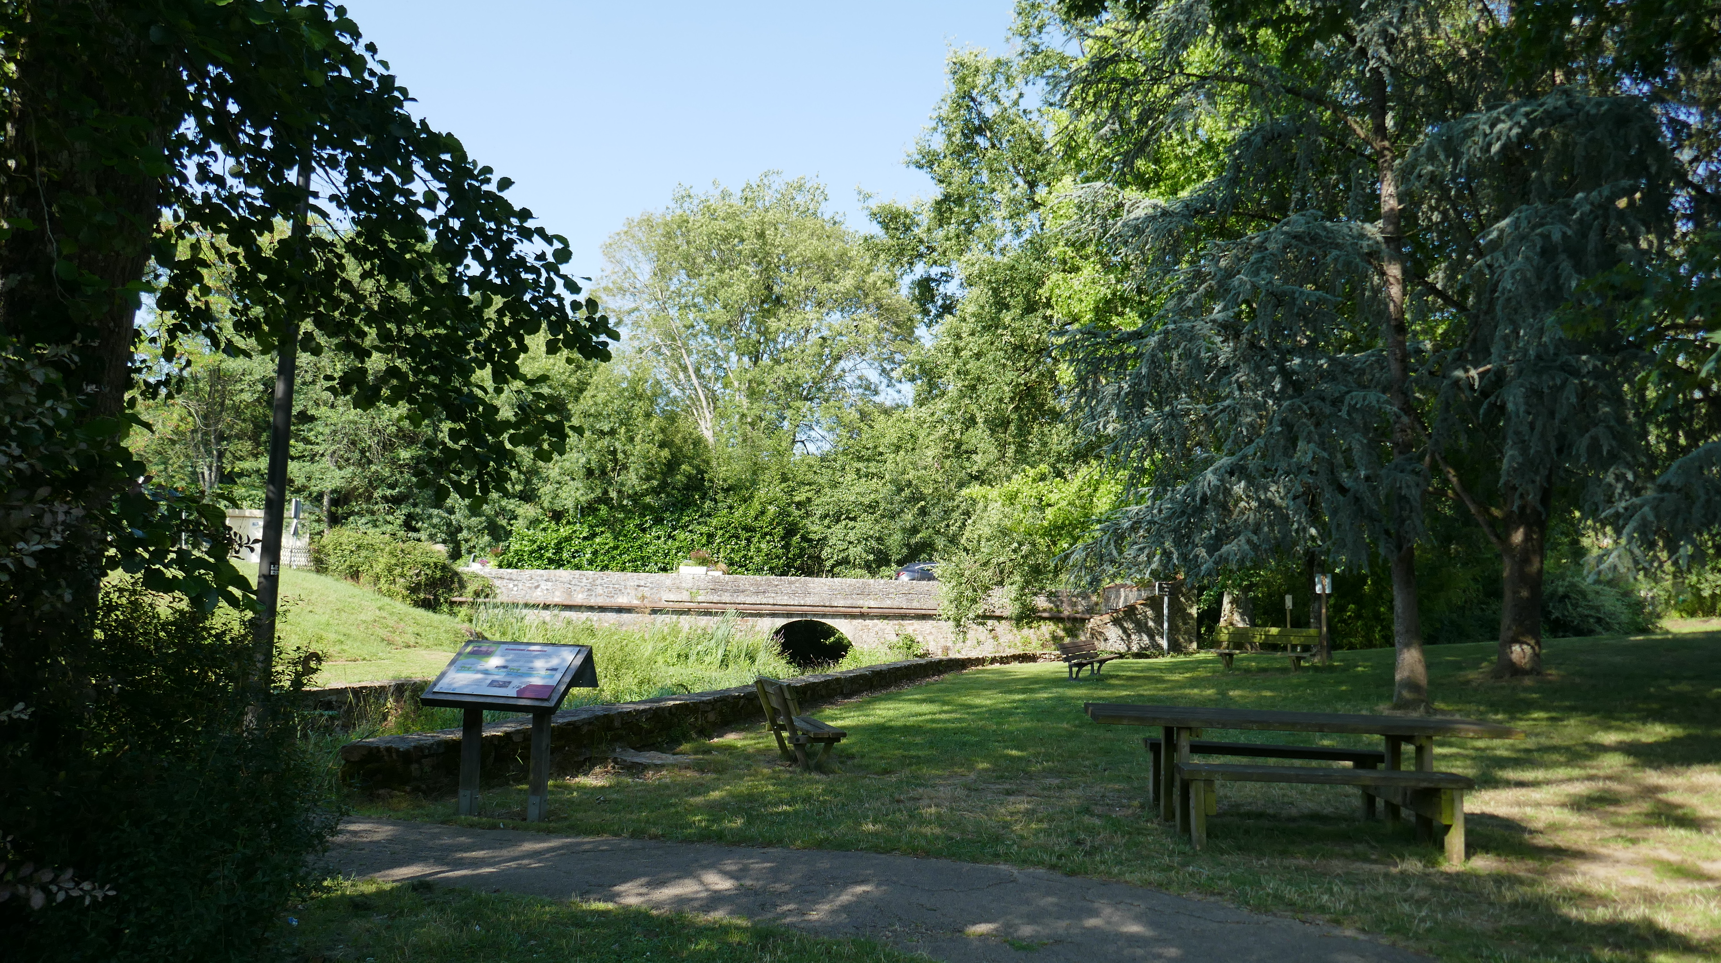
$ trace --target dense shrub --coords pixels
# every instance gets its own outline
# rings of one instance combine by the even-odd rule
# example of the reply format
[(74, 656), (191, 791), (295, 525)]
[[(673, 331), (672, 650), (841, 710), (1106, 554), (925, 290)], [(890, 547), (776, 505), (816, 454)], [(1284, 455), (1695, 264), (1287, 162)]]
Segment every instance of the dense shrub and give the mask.
[(275, 694), (252, 691), (252, 635), (245, 620), (229, 610), (208, 616), (127, 583), (108, 586), (100, 603), (94, 647), (61, 659), (55, 678), (18, 711), (0, 721), (0, 767), (5, 771), (0, 816), (13, 858), (72, 872), (114, 893), (87, 905), (80, 896), (32, 910), (24, 898), (0, 902), (0, 930), (7, 960), (236, 961), (258, 958), (279, 912), (311, 882), (307, 859), (333, 829), (333, 814), (324, 807), (315, 765), (297, 740), (296, 691), (313, 665), (299, 663), (274, 674)]
[(357, 529), (338, 527), (323, 534), (313, 541), (312, 558), (316, 571), (363, 585), (385, 596), (422, 608), (435, 610), (444, 607), (453, 598), (465, 594), (468, 582), (452, 565), (443, 551), (429, 544)]
[(1587, 578), (1580, 564), (1550, 566), (1544, 584), (1543, 635), (1548, 638), (1624, 634), (1643, 631), (1652, 623), (1646, 600), (1626, 584), (1612, 580)]
[(506, 568), (602, 571), (669, 572), (700, 550), (735, 574), (756, 575), (820, 575), (820, 562), (812, 542), (804, 536), (797, 518), (784, 507), (765, 501), (733, 506), (703, 506), (662, 513), (637, 513), (607, 508), (586, 509), (579, 516), (516, 531), (497, 563)]

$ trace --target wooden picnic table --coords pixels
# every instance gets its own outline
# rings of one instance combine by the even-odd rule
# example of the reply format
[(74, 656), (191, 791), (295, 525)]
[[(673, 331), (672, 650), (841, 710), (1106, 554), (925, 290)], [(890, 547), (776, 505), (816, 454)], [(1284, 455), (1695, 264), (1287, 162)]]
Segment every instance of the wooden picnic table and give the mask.
[[(1161, 818), (1185, 823), (1189, 804), (1188, 789), (1178, 778), (1178, 764), (1191, 765), (1190, 741), (1206, 729), (1285, 731), (1384, 736), (1387, 770), (1403, 770), (1403, 746), (1410, 742), (1414, 751), (1414, 771), (1433, 772), (1433, 745), (1435, 738), (1472, 738), (1523, 739), (1526, 733), (1516, 727), (1469, 719), (1426, 716), (1407, 716), (1160, 705), (1086, 703), (1083, 707), (1092, 720), (1099, 724), (1161, 727), (1168, 763), (1160, 767)], [(1389, 818), (1398, 819), (1401, 800), (1384, 789), (1364, 788), (1385, 800)], [(1424, 815), (1418, 813), (1418, 830), (1423, 830)]]

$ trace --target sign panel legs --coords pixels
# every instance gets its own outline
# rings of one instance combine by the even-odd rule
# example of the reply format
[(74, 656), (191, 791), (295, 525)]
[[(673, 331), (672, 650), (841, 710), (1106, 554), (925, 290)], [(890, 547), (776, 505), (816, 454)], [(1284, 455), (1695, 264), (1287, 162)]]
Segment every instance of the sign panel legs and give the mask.
[(547, 816), (547, 786), (550, 768), (551, 730), (551, 712), (538, 712), (533, 714), (529, 779), (526, 821), (541, 821)]
[(464, 709), (459, 784), (458, 815), (474, 816), (478, 814), (479, 776), (482, 744), (483, 709), (468, 706)]

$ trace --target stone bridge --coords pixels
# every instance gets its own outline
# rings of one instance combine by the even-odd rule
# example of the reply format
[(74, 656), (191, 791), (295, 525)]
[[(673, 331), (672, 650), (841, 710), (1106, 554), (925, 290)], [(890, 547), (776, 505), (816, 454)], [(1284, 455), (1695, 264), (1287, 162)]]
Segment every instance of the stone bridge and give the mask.
[[(588, 619), (601, 624), (645, 628), (668, 619), (707, 625), (732, 614), (741, 630), (777, 636), (789, 655), (808, 650), (808, 661), (824, 660), (817, 647), (839, 632), (852, 643), (873, 648), (909, 640), (930, 655), (980, 655), (1044, 649), (1087, 628), (1089, 620), (1103, 616), (1109, 622), (1098, 635), (1119, 649), (1157, 647), (1158, 601), (1139, 603), (1152, 591), (1125, 585), (1109, 587), (1100, 593), (1064, 593), (1042, 600), (1036, 621), (1024, 627), (1012, 624), (1002, 592), (994, 592), (980, 617), (961, 634), (939, 615), (939, 583), (860, 579), (743, 576), (713, 573), (668, 574), (496, 569), (468, 569), (491, 580), (497, 601), (532, 606), (550, 616)], [(1120, 609), (1134, 614), (1139, 625), (1111, 625)], [(1173, 605), (1173, 631), (1177, 636), (1185, 605)]]

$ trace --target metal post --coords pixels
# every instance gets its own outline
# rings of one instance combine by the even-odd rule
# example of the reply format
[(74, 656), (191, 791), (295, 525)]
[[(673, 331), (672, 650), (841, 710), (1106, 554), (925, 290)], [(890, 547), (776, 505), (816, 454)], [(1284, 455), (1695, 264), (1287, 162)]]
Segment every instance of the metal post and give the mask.
[(468, 707), (464, 709), (461, 749), (458, 804), (457, 811), (459, 815), (474, 816), (478, 815), (479, 781), (482, 747), (483, 709)]
[[(280, 562), (290, 447), (291, 422), (296, 375), (296, 354), (299, 331), (299, 318), (290, 314), (284, 320), (277, 344), (278, 362), (274, 390), (269, 452), (266, 475), (263, 527), (257, 583), (259, 613), (254, 623), (254, 657), (258, 670), (265, 679), (273, 665), (276, 619), (278, 606)], [(292, 228), (293, 239), (302, 239), (307, 232), (311, 173), (311, 161), (308, 151), (299, 168), (297, 182), (301, 192), (300, 206)]]
[(1169, 655), (1171, 650), (1170, 594), (1168, 590), (1162, 589), (1162, 594), (1164, 598), (1163, 607), (1163, 629), (1162, 638), (1165, 654)]
[(534, 712), (532, 725), (530, 769), (526, 813), (527, 821), (543, 821), (547, 816), (547, 788), (551, 759), (551, 712)]
[(1285, 596), (1286, 624), (1287, 629), (1292, 628), (1292, 614), (1294, 603), (1294, 599), (1292, 593)]

